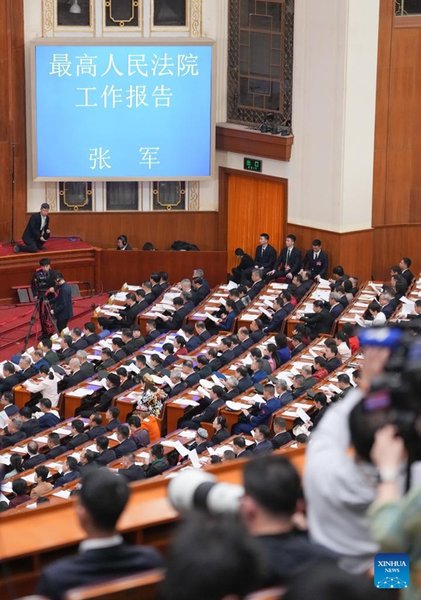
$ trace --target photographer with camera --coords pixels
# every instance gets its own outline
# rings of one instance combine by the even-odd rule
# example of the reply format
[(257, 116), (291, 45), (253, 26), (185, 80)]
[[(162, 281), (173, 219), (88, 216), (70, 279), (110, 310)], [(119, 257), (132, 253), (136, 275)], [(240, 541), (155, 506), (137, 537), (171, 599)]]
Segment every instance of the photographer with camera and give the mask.
[[(379, 548), (370, 533), (367, 510), (375, 498), (378, 480), (377, 468), (370, 462), (370, 452), (374, 434), (366, 425), (365, 421), (354, 412), (354, 408), (360, 406), (365, 394), (369, 392), (374, 381), (381, 376), (390, 355), (390, 348), (372, 345), (364, 347), (364, 361), (360, 386), (354, 389), (343, 399), (329, 408), (311, 438), (308, 446), (303, 484), (308, 507), (308, 516), (310, 536), (313, 541), (325, 547), (339, 555), (341, 567), (352, 573), (365, 573), (372, 567), (373, 557)], [(349, 453), (349, 447), (353, 447), (353, 454)]]
[(47, 295), (54, 296), (56, 279), (57, 273), (51, 267), (51, 261), (47, 258), (42, 258), (39, 262), (40, 267), (33, 274), (31, 282), (31, 287), (34, 298), (38, 299), (39, 297), (43, 297)]
[(53, 321), (49, 302), (55, 297), (55, 286), (57, 273), (51, 268), (51, 264), (49, 258), (42, 258), (39, 262), (39, 267), (34, 273), (31, 280), (31, 288), (36, 304), (27, 337), (28, 340), (37, 311), (40, 319), (42, 334), (42, 338), (48, 338), (51, 334), (55, 332), (55, 325)]

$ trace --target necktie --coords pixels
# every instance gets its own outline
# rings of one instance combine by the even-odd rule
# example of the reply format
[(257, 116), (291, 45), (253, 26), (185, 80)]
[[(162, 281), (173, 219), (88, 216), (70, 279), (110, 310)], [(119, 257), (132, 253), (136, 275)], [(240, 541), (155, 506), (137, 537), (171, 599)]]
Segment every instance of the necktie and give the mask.
[(290, 256), (291, 252), (291, 249), (288, 249), (287, 252), (287, 259), (286, 261), (288, 265), (289, 263)]
[(316, 260), (318, 258), (318, 254), (316, 251), (314, 254), (314, 258), (312, 259)]

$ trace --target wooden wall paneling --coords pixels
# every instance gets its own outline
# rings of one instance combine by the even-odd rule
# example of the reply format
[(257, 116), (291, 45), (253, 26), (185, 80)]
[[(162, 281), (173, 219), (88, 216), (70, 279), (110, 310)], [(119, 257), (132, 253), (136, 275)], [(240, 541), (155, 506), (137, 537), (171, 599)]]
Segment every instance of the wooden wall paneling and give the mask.
[(226, 177), (226, 183), (223, 189), (225, 196), (227, 219), (227, 232), (228, 272), (238, 262), (234, 254), (235, 247), (241, 247), (253, 256), (260, 232), (267, 232), (270, 236), (270, 243), (278, 250), (283, 241), (285, 232), (287, 197), (287, 180), (247, 173), (228, 169), (222, 169), (222, 177)]
[(107, 291), (119, 289), (124, 282), (131, 284), (137, 284), (148, 278), (151, 272), (164, 270), (168, 272), (171, 282), (175, 283), (186, 277), (190, 278), (195, 268), (203, 268), (205, 275), (211, 286), (215, 286), (226, 280), (226, 251), (179, 252), (175, 251), (161, 252), (148, 252), (140, 251), (122, 252), (115, 250), (102, 250), (101, 255), (102, 290)]
[(403, 17), (398, 20), (394, 17), (394, 0), (381, 0), (380, 5), (377, 86), (375, 144), (373, 191), (373, 212), (372, 222), (375, 227), (380, 225), (406, 223), (417, 219), (417, 211), (412, 210), (411, 201), (415, 191), (421, 187), (421, 170), (419, 166), (421, 151), (421, 137), (419, 133), (421, 126), (421, 112), (419, 108), (421, 104), (421, 21), (410, 17)]
[(308, 227), (291, 223), (288, 222), (287, 233), (294, 233), (297, 237), (297, 246), (304, 252), (311, 248), (312, 239), (321, 239), (323, 249), (328, 253), (329, 261), (329, 273), (331, 273), (332, 268), (337, 265), (342, 265), (346, 271), (350, 274), (356, 275), (361, 280), (370, 278), (372, 272), (373, 230), (367, 230), (353, 232), (340, 233)]
[[(151, 241), (160, 250), (168, 250), (174, 240), (182, 240), (196, 244), (202, 250), (225, 250), (220, 244), (218, 228), (219, 224), (219, 216), (216, 211), (178, 212), (169, 212), (103, 213), (61, 213), (51, 214), (51, 228), (53, 236), (78, 236), (95, 246), (115, 248), (118, 235), (126, 234), (133, 248), (141, 248), (146, 241)], [(20, 237), (26, 221), (22, 221)], [(26, 214), (25, 219), (30, 216)]]
[(276, 160), (289, 161), (291, 156), (292, 147), (294, 140), (293, 135), (287, 136), (273, 135), (269, 133), (262, 133), (258, 131), (247, 129), (241, 126), (230, 125), (220, 126), (216, 126), (216, 149), (246, 155), (270, 158)]
[(373, 275), (375, 279), (382, 280), (386, 280), (390, 279), (390, 266), (397, 264), (402, 256), (407, 256), (411, 258), (413, 262), (411, 269), (416, 276), (421, 272), (421, 225), (392, 225), (375, 228), (373, 236), (374, 238), (373, 246), (375, 250), (373, 258)]
[[(22, 208), (26, 202), (26, 150), (25, 117), (25, 88), (23, 0), (3, 0), (0, 4), (0, 147), (0, 238), (4, 242), (12, 239), (12, 209), (17, 214)], [(14, 170), (14, 194), (12, 198), (12, 174)], [(12, 150), (13, 146), (15, 150), (14, 155), (14, 169), (12, 162)]]
[[(97, 274), (97, 268), (98, 264), (97, 255), (97, 251), (94, 247), (90, 249), (85, 249), (62, 252), (53, 252), (49, 253), (49, 257), (55, 270), (63, 272), (67, 281), (85, 281), (90, 283), (92, 289), (100, 290)], [(27, 285), (31, 282), (32, 275), (39, 266), (40, 255), (22, 254), (15, 256), (7, 256), (1, 258), (0, 279), (0, 303), (12, 303), (17, 300), (13, 295), (12, 290), (12, 286)]]

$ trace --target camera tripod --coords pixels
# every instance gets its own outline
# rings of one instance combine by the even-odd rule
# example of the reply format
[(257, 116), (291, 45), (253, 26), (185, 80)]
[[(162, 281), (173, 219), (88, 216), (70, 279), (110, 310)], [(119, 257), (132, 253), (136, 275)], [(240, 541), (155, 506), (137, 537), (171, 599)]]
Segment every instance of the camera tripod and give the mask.
[[(41, 330), (45, 337), (49, 337), (52, 332), (59, 333), (58, 330), (56, 320), (53, 314), (50, 302), (45, 295), (38, 295), (36, 301), (33, 311), (31, 316), (27, 333), (25, 337), (23, 348), (23, 352), (25, 352), (28, 346), (29, 340), (30, 339), (33, 327), (36, 321), (37, 315), (39, 316), (41, 324)], [(51, 332), (46, 331), (48, 323), (52, 327), (53, 331)]]

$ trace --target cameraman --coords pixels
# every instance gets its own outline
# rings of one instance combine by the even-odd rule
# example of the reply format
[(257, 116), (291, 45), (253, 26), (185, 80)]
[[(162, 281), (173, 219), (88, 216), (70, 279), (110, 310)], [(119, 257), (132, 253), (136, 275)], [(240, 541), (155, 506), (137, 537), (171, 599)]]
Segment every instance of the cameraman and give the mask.
[(57, 274), (51, 267), (51, 261), (47, 258), (42, 258), (39, 262), (40, 267), (33, 274), (31, 282), (31, 287), (33, 295), (36, 298), (50, 294), (53, 295), (55, 291), (55, 286)]
[(57, 297), (54, 302), (53, 310), (57, 323), (57, 328), (60, 333), (67, 326), (68, 322), (73, 316), (72, 298), (71, 287), (65, 280), (61, 273), (56, 273), (56, 285), (58, 289)]
[(51, 268), (51, 264), (49, 258), (42, 258), (39, 262), (40, 267), (33, 274), (31, 282), (31, 287), (34, 298), (37, 299), (42, 333), (42, 338), (47, 338), (56, 330), (51, 320), (51, 316), (48, 309), (48, 301), (52, 300), (55, 296), (55, 285), (57, 273)]
[[(372, 382), (382, 374), (390, 353), (389, 347), (366, 346), (364, 350), (364, 361), (360, 388), (352, 390), (345, 398), (329, 408), (311, 438), (307, 449), (304, 479), (304, 489), (308, 505), (308, 515), (310, 535), (312, 540), (334, 552), (340, 556), (340, 565), (346, 570), (352, 573), (365, 573), (372, 567), (373, 557), (379, 548), (370, 533), (367, 509), (375, 498), (378, 480), (377, 470), (370, 460), (370, 452), (373, 439), (371, 433), (365, 426), (365, 421), (355, 419), (360, 429), (354, 425), (351, 437), (350, 417), (356, 407), (371, 388)], [(348, 453), (351, 445), (355, 446), (353, 454)]]

